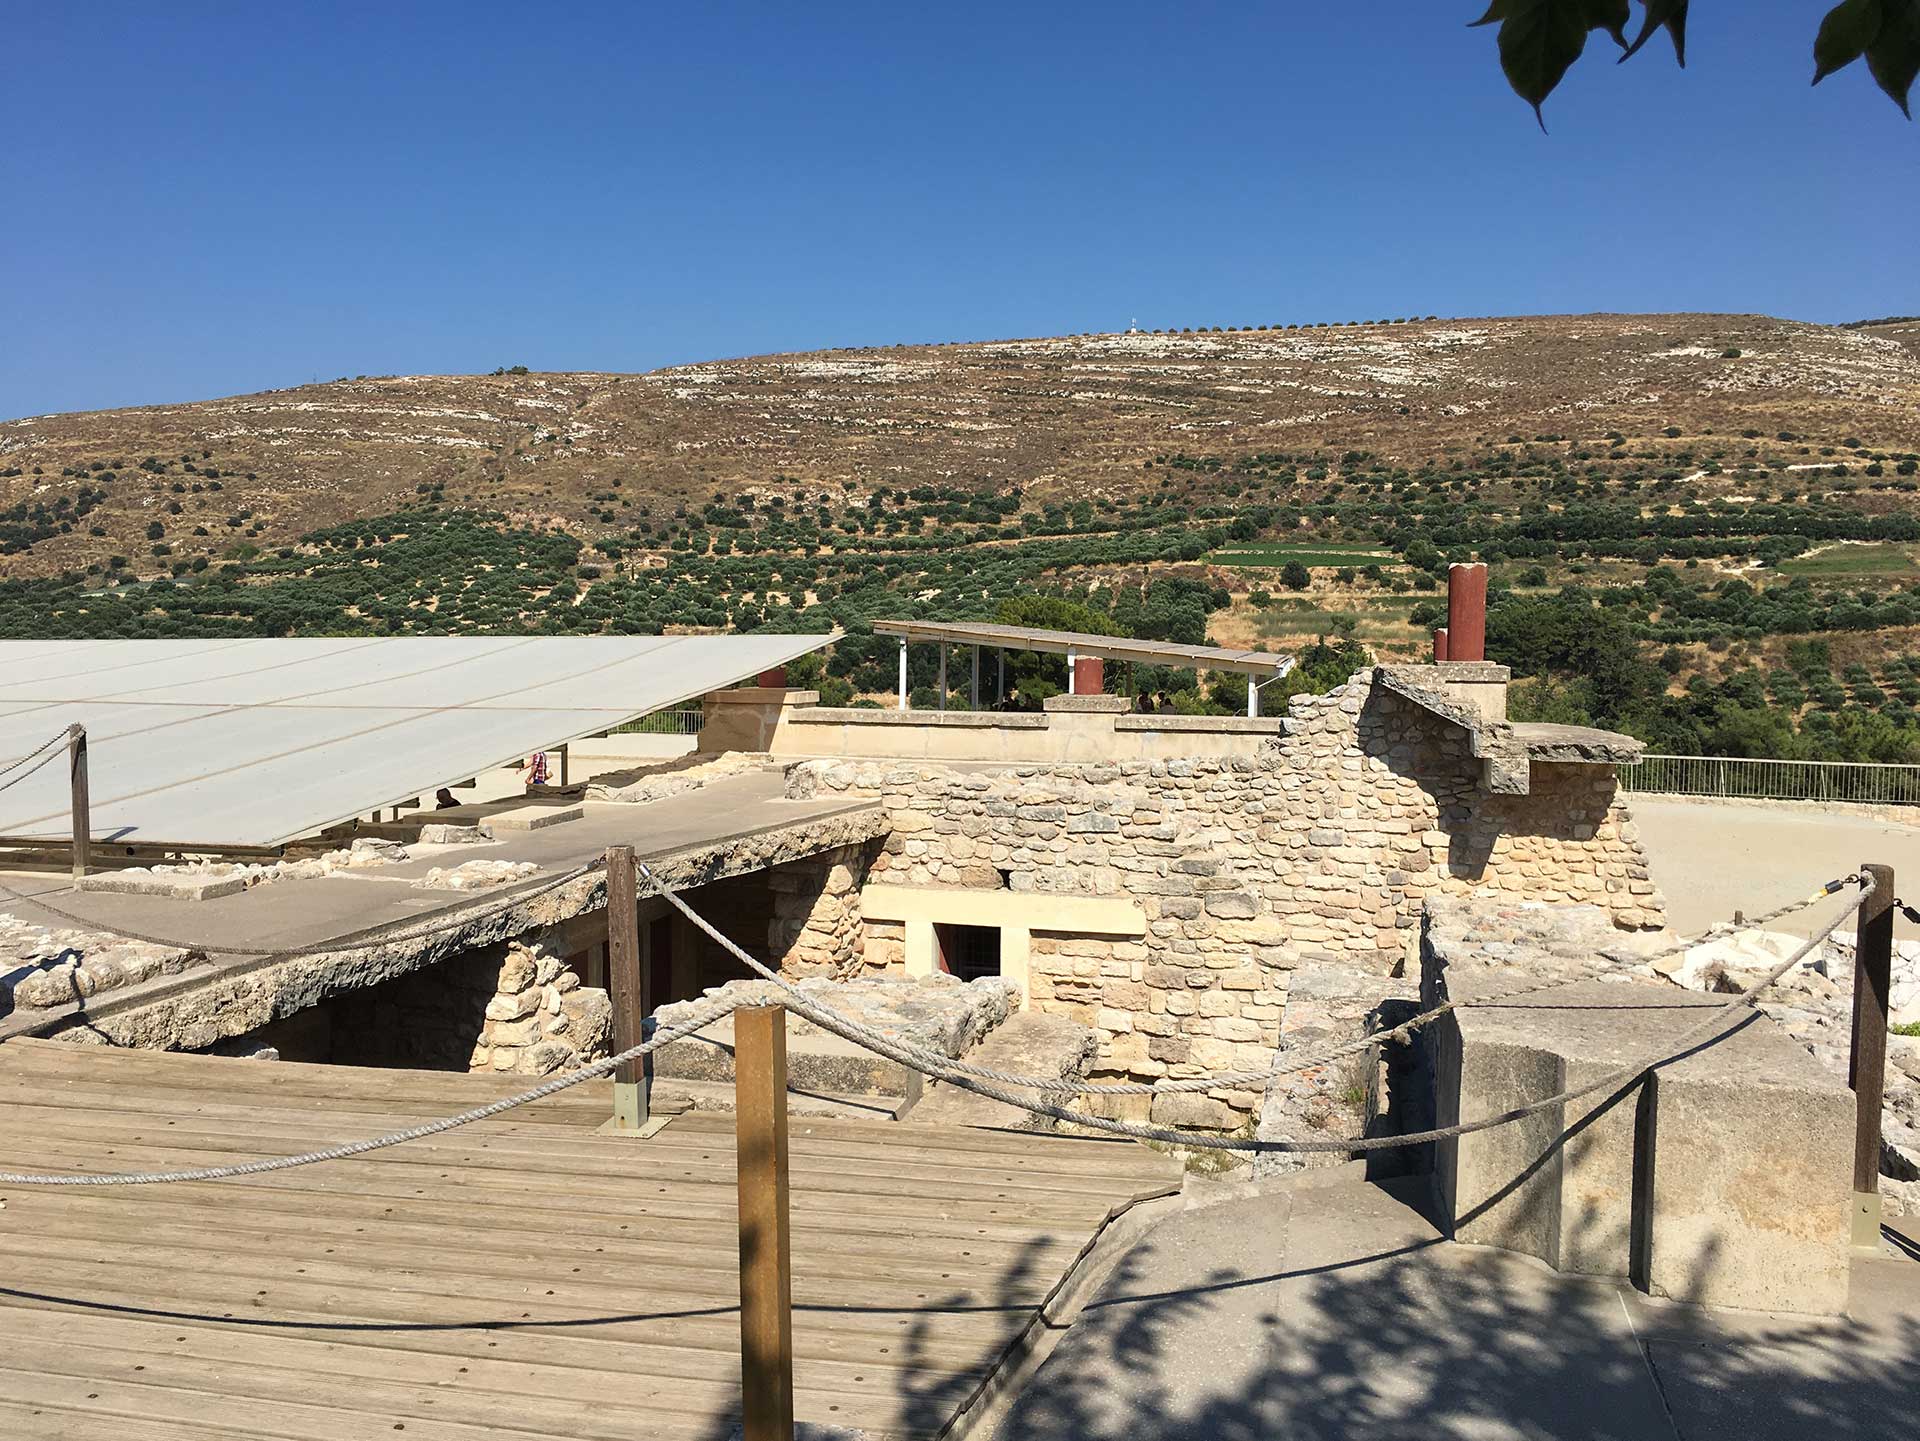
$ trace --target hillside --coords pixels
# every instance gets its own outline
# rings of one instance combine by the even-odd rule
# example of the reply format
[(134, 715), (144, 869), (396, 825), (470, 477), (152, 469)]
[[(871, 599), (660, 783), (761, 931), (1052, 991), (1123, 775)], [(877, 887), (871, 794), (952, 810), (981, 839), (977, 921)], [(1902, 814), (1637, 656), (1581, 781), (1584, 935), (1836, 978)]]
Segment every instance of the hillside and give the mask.
[(1174, 334), (1141, 333), (840, 351), (704, 363), (632, 376), (573, 374), (365, 378), (189, 404), (29, 418), (0, 423), (0, 573), (25, 577), (86, 569), (119, 554), (136, 573), (162, 573), (184, 557), (220, 558), (240, 543), (275, 548), (319, 528), (432, 503), (501, 513), (517, 526), (562, 528), (585, 541), (625, 534), (721, 495), (839, 501), (849, 491), (934, 485), (993, 495), (1018, 486), (1033, 502), (1132, 498), (1161, 488), (1155, 458), (1365, 453), (1406, 469), (1511, 441), (1581, 444), (1609, 434), (1678, 440), (1787, 432), (1803, 443), (1903, 452), (1920, 448), (1920, 324), (1831, 328), (1746, 316), (1562, 316)]

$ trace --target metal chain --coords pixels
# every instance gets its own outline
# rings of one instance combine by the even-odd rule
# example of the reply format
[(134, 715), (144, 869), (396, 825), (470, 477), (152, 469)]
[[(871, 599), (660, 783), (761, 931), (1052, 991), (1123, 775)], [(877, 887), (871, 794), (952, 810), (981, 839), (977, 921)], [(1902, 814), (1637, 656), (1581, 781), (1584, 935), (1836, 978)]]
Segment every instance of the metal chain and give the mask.
[(0, 1185), (86, 1187), (204, 1182), (256, 1175), (335, 1160), (345, 1159), (454, 1130), (538, 1101), (604, 1075), (671, 1042), (690, 1035), (739, 1008), (744, 1003), (733, 997), (717, 997), (698, 1009), (692, 1017), (671, 1027), (660, 1028), (646, 1041), (520, 1093), (465, 1112), (376, 1137), (292, 1155), (230, 1165), (170, 1171), (70, 1175), (0, 1172)]

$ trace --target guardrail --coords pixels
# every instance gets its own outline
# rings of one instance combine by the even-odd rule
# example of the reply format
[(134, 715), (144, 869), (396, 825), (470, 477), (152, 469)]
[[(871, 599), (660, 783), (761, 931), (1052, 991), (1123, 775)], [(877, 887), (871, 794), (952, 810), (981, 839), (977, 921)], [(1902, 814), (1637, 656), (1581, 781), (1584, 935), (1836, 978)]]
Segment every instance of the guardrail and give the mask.
[(1920, 806), (1920, 765), (1660, 755), (1645, 755), (1637, 762), (1618, 767), (1622, 790), (1629, 793)]
[(614, 734), (631, 734), (698, 735), (704, 725), (705, 713), (703, 709), (658, 711), (616, 728)]

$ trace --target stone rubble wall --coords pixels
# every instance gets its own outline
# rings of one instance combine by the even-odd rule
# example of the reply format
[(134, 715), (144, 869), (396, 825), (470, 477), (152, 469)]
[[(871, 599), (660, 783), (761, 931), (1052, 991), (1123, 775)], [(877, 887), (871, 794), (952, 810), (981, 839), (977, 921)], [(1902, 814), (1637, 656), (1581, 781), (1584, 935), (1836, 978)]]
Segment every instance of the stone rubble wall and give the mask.
[(612, 1008), (607, 991), (583, 986), (578, 975), (565, 967), (560, 953), (548, 945), (559, 938), (551, 933), (509, 941), (494, 978), (494, 993), (484, 1006), (484, 1024), (468, 1059), (470, 1069), (534, 1076), (570, 1069), (610, 1054)]
[(342, 995), (332, 1003), (332, 1058), (338, 1063), (495, 1072), (536, 1076), (574, 1067), (609, 1054), (612, 1009), (606, 991), (587, 987), (561, 962), (558, 931), (542, 931), (502, 944), (490, 946), (367, 989)]
[(878, 847), (870, 844), (852, 844), (775, 867), (767, 873), (775, 911), (768, 927), (769, 955), (779, 958), (779, 969), (794, 975), (849, 977), (862, 971), (866, 937), (861, 915), (860, 888), (870, 869)]
[[(1665, 910), (1608, 766), (1535, 765), (1530, 796), (1487, 795), (1466, 732), (1374, 681), (1370, 671), (1328, 694), (1293, 698), (1287, 729), (1258, 758), (1016, 767), (980, 772), (902, 762), (812, 762), (790, 772), (791, 794), (873, 793), (887, 804), (891, 835), (870, 876), (891, 883), (1136, 898), (1147, 912), (1147, 935), (1134, 941), (1034, 932), (1030, 968), (1031, 1005), (1093, 1025), (1101, 1038), (1097, 1080), (1183, 1078), (1266, 1066), (1288, 1028), (1320, 1030), (1317, 999), (1289, 1018), (1291, 975), (1303, 965), (1342, 967), (1379, 980), (1402, 968), (1425, 899), (1486, 888), (1538, 901), (1591, 901), (1623, 929), (1659, 926)], [(1116, 1098), (1115, 1112), (1171, 1124), (1233, 1128), (1260, 1105), (1256, 1090), (1224, 1089), (1203, 1095)], [(896, 936), (877, 927), (868, 937), (868, 958), (890, 964)]]

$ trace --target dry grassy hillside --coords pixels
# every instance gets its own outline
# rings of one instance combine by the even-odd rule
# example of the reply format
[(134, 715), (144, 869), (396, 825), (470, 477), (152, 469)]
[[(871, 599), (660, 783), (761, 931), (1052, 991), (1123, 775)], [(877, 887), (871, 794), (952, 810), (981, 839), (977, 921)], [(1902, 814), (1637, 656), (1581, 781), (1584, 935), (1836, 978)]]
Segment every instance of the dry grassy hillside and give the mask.
[[(441, 500), (593, 537), (720, 491), (832, 492), (881, 484), (1023, 485), (1034, 498), (1125, 495), (1155, 482), (1145, 463), (1157, 456), (1363, 450), (1409, 465), (1490, 440), (1597, 436), (1791, 431), (1804, 440), (1920, 449), (1920, 324), (1836, 329), (1744, 315), (1551, 317), (1171, 334), (1140, 333), (840, 351), (704, 363), (633, 376), (578, 374), (366, 378), (191, 404), (29, 418), (0, 423), (0, 509), (46, 532), (0, 558), (0, 574), (41, 575), (147, 549), (153, 526), (205, 549), (237, 536), (271, 546), (323, 525)], [(84, 486), (85, 515), (60, 526), (25, 519), (67, 497), (66, 517)], [(148, 457), (170, 463), (165, 477), (140, 468)]]

